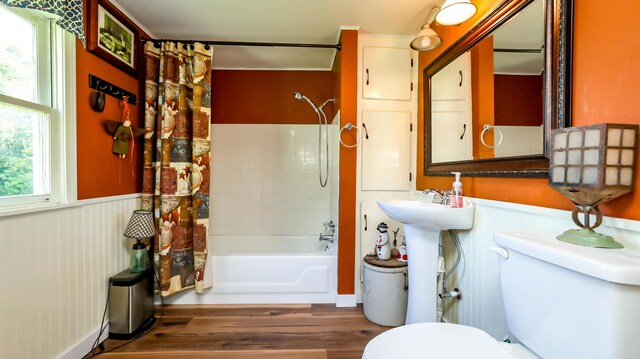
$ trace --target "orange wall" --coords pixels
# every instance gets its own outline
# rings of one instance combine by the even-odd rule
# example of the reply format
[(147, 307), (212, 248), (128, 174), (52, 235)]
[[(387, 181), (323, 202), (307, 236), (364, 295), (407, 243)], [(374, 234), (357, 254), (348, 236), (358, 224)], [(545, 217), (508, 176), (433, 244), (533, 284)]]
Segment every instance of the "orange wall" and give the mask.
[[(333, 92), (332, 75), (331, 71), (285, 71), (231, 70), (214, 70), (212, 76), (212, 123), (221, 124), (227, 123), (256, 124), (260, 123), (275, 124), (318, 124), (318, 119), (316, 113), (307, 103), (294, 99), (293, 93), (297, 91), (308, 97), (318, 106), (328, 99), (334, 97)], [(333, 112), (333, 103), (329, 103), (324, 109), (328, 116)], [(332, 120), (331, 116), (328, 121)]]
[[(493, 36), (489, 36), (473, 47), (470, 52), (471, 62), (472, 94), (472, 133), (474, 139), (479, 138), (484, 124), (494, 125), (494, 85), (493, 78), (494, 74), (493, 49)], [(481, 145), (480, 141), (473, 141), (473, 159), (494, 158), (494, 149)], [(494, 138), (493, 131), (487, 131), (484, 136), (485, 142), (489, 144), (494, 143)]]
[(495, 124), (507, 126), (539, 126), (543, 124), (543, 86), (544, 80), (542, 75), (511, 75), (495, 74), (494, 81)]
[[(636, 18), (640, 11), (640, 2), (624, 0), (610, 0), (604, 10), (599, 2), (589, 1), (574, 1), (573, 102), (573, 126), (579, 126), (610, 122), (640, 124), (640, 109), (635, 98), (640, 82), (640, 67), (635, 65), (640, 57), (640, 41), (636, 34)], [(503, 178), (462, 178), (465, 195), (481, 198), (571, 210), (573, 206), (570, 201), (549, 187), (547, 179)], [(439, 49), (419, 54), (421, 69), (449, 46), (475, 23), (491, 6), (495, 6), (499, 0), (476, 2), (479, 11), (471, 20), (459, 26), (436, 26), (435, 30), (443, 37), (444, 43)], [(601, 206), (603, 214), (608, 216), (640, 220), (640, 181), (636, 181), (636, 191), (632, 193)], [(418, 175), (416, 188), (449, 188), (452, 180), (446, 177), (430, 177)], [(418, 135), (418, 174), (423, 173), (422, 124), (420, 120)], [(422, 103), (419, 103), (419, 118), (423, 118)], [(640, 175), (640, 165), (635, 176)], [(593, 24), (606, 24), (601, 26), (593, 26)]]
[[(338, 294), (354, 294), (355, 256), (355, 234), (356, 228), (355, 224), (356, 202), (356, 175), (357, 153), (356, 148), (346, 148), (340, 145), (339, 213), (339, 231), (338, 236), (339, 240), (338, 253)], [(344, 30), (341, 34), (342, 51), (338, 54), (339, 58), (336, 62), (339, 68), (334, 65), (334, 74), (340, 78), (339, 104), (341, 113), (340, 123), (341, 127), (349, 123), (357, 123), (357, 62), (358, 30)], [(349, 143), (356, 139), (342, 138)], [(344, 134), (345, 138), (350, 134)]]
[[(120, 159), (112, 151), (113, 137), (105, 130), (103, 122), (107, 119), (119, 121), (121, 116), (119, 102), (115, 97), (106, 96), (104, 112), (100, 113), (92, 110), (90, 104), (90, 98), (93, 91), (88, 85), (88, 75), (92, 74), (138, 96), (142, 93), (139, 81), (106, 62), (85, 49), (81, 42), (76, 40), (76, 51), (77, 119), (77, 167), (78, 199), (85, 199), (141, 192), (142, 141), (139, 137), (135, 144), (134, 155), (128, 154), (125, 159)], [(143, 119), (141, 115), (141, 106), (130, 105), (132, 124), (143, 128)], [(147, 36), (141, 31), (142, 36)]]

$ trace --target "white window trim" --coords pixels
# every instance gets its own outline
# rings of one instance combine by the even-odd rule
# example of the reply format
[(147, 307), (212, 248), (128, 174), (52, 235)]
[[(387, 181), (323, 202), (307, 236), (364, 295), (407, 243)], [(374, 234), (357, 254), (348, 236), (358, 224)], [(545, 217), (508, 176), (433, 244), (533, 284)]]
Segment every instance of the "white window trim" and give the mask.
[(0, 207), (0, 217), (65, 208), (77, 205), (77, 156), (76, 133), (76, 104), (77, 100), (76, 83), (76, 58), (75, 37), (51, 22), (51, 69), (53, 69), (51, 76), (51, 104), (53, 109), (50, 120), (50, 127), (52, 143), (50, 144), (51, 180), (51, 196), (48, 201), (36, 203), (26, 203)]

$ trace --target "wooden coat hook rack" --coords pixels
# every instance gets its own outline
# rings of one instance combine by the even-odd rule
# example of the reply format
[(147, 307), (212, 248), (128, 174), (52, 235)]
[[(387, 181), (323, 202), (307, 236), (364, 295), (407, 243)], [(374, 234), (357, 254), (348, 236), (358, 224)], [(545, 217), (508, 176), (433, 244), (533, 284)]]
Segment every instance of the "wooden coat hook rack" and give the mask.
[(119, 99), (117, 100), (122, 100), (124, 96), (127, 96), (128, 100), (127, 102), (131, 104), (137, 104), (137, 97), (132, 93), (112, 84), (109, 82), (101, 79), (96, 76), (89, 74), (89, 87), (96, 90)]

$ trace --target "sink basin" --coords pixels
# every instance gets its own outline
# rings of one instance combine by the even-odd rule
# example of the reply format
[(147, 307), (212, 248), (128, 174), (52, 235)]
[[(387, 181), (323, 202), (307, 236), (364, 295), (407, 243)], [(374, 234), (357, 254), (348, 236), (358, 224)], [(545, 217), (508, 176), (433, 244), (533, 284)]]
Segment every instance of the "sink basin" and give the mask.
[(441, 231), (452, 229), (463, 230), (472, 228), (475, 209), (472, 202), (465, 200), (464, 208), (451, 208), (440, 204), (417, 200), (387, 200), (385, 201), (376, 201), (378, 205), (387, 216), (403, 224), (407, 249), (408, 263), (408, 303), (405, 324), (428, 322), (435, 322), (437, 318), (437, 272), (438, 248)]
[(465, 202), (466, 207), (460, 208), (451, 208), (441, 204), (418, 200), (390, 200), (388, 201), (377, 201), (378, 205), (387, 216), (401, 223), (426, 230), (439, 231), (453, 229), (471, 229), (473, 222), (473, 218), (474, 208), (471, 202)]

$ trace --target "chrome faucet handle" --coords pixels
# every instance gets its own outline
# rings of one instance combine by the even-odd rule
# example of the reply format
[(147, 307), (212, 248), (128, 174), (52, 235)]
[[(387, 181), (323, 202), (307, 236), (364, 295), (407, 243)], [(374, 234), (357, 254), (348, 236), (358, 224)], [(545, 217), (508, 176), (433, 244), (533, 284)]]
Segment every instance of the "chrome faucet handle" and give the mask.
[(323, 223), (324, 227), (324, 232), (325, 234), (328, 233), (332, 235), (335, 233), (335, 227), (336, 227), (332, 220), (328, 222), (325, 222)]
[(433, 195), (433, 202), (435, 203), (439, 203), (443, 205), (450, 205), (450, 198), (452, 195), (452, 191), (443, 190), (431, 189), (427, 189), (422, 192), (426, 195), (434, 194)]
[(444, 195), (443, 191), (442, 190), (432, 189), (427, 189), (422, 192), (426, 195), (433, 195), (433, 199), (432, 202), (435, 203), (442, 203), (442, 202)]

